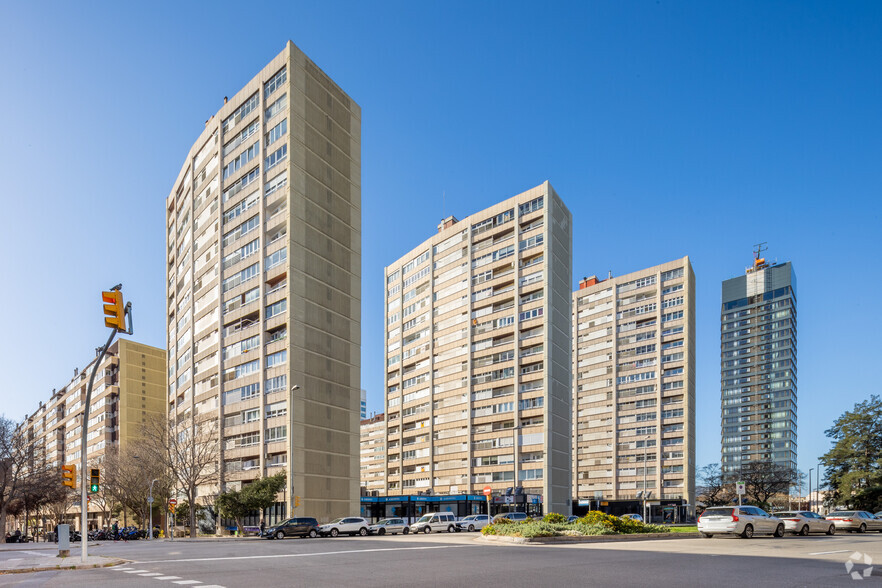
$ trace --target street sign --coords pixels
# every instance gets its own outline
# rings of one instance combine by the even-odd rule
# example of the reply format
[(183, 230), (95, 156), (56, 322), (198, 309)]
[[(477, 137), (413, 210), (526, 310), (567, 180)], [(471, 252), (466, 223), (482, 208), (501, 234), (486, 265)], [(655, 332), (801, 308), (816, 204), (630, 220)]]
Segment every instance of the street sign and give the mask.
[(147, 499), (148, 504), (152, 504), (154, 502), (154, 498), (151, 496), (150, 495)]
[(492, 493), (492, 488), (488, 485), (483, 488), (483, 494), (486, 496), (490, 496)]
[(745, 482), (743, 481), (737, 481), (736, 484), (736, 494), (741, 495), (745, 494)]
[(175, 498), (171, 498), (168, 500), (168, 504), (171, 505), (175, 505), (177, 504), (177, 500)]

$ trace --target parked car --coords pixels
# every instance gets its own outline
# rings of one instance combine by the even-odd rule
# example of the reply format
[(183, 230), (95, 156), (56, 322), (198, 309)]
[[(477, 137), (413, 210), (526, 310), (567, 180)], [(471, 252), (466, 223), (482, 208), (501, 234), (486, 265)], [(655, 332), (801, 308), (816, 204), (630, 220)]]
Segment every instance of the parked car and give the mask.
[(456, 518), (454, 514), (450, 512), (442, 513), (427, 513), (410, 526), (410, 530), (415, 533), (423, 532), (427, 533), (444, 530), (448, 532), (454, 532), (456, 529)]
[(494, 523), (501, 519), (508, 519), (515, 522), (524, 521), (527, 519), (526, 513), (520, 512), (512, 512), (508, 513), (501, 513), (494, 516), (492, 520)]
[(399, 518), (386, 518), (388, 519), (383, 519), (368, 527), (368, 532), (378, 534), (376, 535), (395, 534), (401, 533), (404, 534), (408, 534), (410, 529), (403, 519)]
[(812, 532), (823, 533), (830, 535), (835, 534), (836, 527), (834, 523), (815, 513), (808, 511), (782, 511), (774, 515), (783, 520), (786, 531), (804, 536)]
[(835, 524), (837, 530), (862, 533), (869, 531), (878, 531), (882, 532), (882, 519), (878, 518), (871, 513), (866, 511), (835, 511), (828, 514), (827, 519)]
[(318, 533), (322, 536), (327, 536), (336, 537), (340, 534), (343, 534), (367, 536), (370, 524), (366, 519), (358, 517), (348, 517), (346, 518), (339, 518), (318, 527)]
[(619, 518), (626, 519), (631, 519), (639, 522), (643, 522), (643, 516), (639, 514), (633, 513), (629, 514), (620, 515), (622, 516)]
[(577, 520), (581, 517), (579, 517), (575, 515), (571, 515), (567, 517), (567, 523), (572, 522)]
[(772, 534), (776, 537), (782, 537), (785, 533), (785, 526), (782, 520), (767, 513), (758, 507), (748, 506), (734, 506), (730, 507), (711, 507), (706, 509), (698, 519), (698, 530), (704, 538), (709, 538), (716, 534), (732, 534), (739, 535), (744, 538), (750, 538), (757, 534)]
[(485, 514), (468, 515), (456, 523), (456, 531), (468, 531), (470, 532), (482, 529), (484, 527), (489, 524), (489, 516)]
[(269, 539), (281, 539), (295, 536), (315, 538), (318, 534), (318, 523), (316, 519), (312, 518), (292, 518), (264, 530), (263, 537)]

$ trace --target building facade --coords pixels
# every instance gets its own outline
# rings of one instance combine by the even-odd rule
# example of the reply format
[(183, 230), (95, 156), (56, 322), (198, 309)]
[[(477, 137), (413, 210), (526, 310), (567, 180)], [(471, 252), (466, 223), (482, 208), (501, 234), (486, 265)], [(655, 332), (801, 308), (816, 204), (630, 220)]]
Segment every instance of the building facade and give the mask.
[[(92, 392), (86, 442), (87, 462), (92, 466), (100, 468), (106, 454), (137, 444), (143, 433), (143, 426), (152, 418), (165, 415), (166, 381), (166, 351), (122, 338), (112, 343), (97, 370)], [(60, 468), (67, 463), (77, 466), (77, 488), (81, 485), (82, 424), (88, 380), (96, 357), (84, 367), (75, 369), (73, 378), (62, 388), (53, 390), (51, 397), (26, 419), (23, 425), (36, 455), (45, 457), (49, 466)], [(101, 509), (96, 505), (94, 509), (90, 508), (89, 523), (99, 528), (108, 522), (100, 516)], [(79, 530), (80, 524), (78, 500), (68, 511), (68, 522)]]
[(547, 182), (460, 221), (450, 216), (439, 225), (437, 234), (386, 268), (386, 360), (387, 494), (479, 494), (489, 485), (498, 497), (522, 508), (529, 503), (542, 505), (546, 511), (567, 512), (570, 506), (570, 375), (572, 215)]
[(695, 278), (688, 256), (684, 258), (610, 279), (584, 278), (573, 296), (573, 492), (577, 513), (596, 507), (614, 514), (641, 513), (644, 506), (652, 520), (682, 520), (695, 510)]
[(791, 263), (768, 264), (757, 255), (753, 265), (741, 276), (722, 282), (721, 335), (721, 416), (722, 444), (721, 469), (725, 475), (735, 475), (751, 463), (770, 462), (793, 470), (797, 469), (796, 280)]
[(360, 464), (361, 495), (377, 495), (385, 493), (385, 439), (386, 435), (385, 416), (383, 413), (361, 420)]
[(360, 395), (360, 416), (361, 420), (367, 419), (367, 394), (366, 390), (362, 389)]
[(168, 410), (180, 427), (194, 427), (197, 420), (217, 421), (219, 433), (219, 480), (198, 490), (201, 496), (209, 496), (285, 470), (289, 482), (270, 516), (306, 515), (325, 520), (357, 511), (359, 504), (359, 437), (361, 250), (360, 169), (360, 107), (290, 41), (282, 52), (210, 118), (186, 158), (167, 200)]

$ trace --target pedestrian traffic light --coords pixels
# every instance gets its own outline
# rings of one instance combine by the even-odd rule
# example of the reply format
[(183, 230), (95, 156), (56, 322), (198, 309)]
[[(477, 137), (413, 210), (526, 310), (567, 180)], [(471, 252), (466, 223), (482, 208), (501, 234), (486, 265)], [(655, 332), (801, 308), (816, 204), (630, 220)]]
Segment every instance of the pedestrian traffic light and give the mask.
[(294, 505), (295, 507), (299, 507), (300, 505), (300, 498), (299, 496), (295, 496)]
[(125, 318), (125, 306), (123, 301), (122, 292), (118, 290), (102, 291), (102, 298), (104, 303), (104, 314), (109, 316), (105, 316), (105, 324), (107, 327), (116, 328), (120, 331), (126, 331)]
[(90, 473), (90, 492), (95, 493), (99, 492), (100, 486), (100, 468), (91, 468)]
[(71, 488), (76, 488), (76, 465), (62, 465), (62, 485), (67, 486)]

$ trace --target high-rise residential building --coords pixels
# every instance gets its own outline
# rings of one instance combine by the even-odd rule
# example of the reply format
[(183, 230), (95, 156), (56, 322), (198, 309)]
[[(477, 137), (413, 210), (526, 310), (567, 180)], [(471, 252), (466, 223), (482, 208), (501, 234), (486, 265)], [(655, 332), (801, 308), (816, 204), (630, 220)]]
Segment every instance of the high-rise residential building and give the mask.
[(769, 462), (795, 470), (797, 466), (796, 297), (796, 277), (790, 262), (770, 264), (759, 256), (762, 250), (758, 249), (752, 266), (741, 276), (723, 281), (721, 317), (721, 365), (722, 445), (721, 468), (724, 474), (736, 474), (753, 462)]
[(360, 175), (360, 107), (290, 41), (282, 52), (210, 118), (187, 156), (167, 200), (168, 324), (168, 410), (180, 427), (192, 427), (198, 419), (218, 421), (220, 479), (199, 489), (200, 497), (238, 488), (258, 478), (287, 470), (289, 484), (267, 516), (308, 515), (323, 520), (356, 512), (359, 506), (359, 440), (361, 245)]
[(386, 436), (385, 421), (385, 416), (383, 413), (361, 420), (360, 437), (360, 474), (362, 494), (368, 495), (383, 494), (385, 490), (385, 440)]
[(477, 494), (488, 484), (498, 494), (509, 490), (510, 496), (498, 496), (523, 511), (526, 507), (566, 513), (570, 506), (570, 444), (571, 265), (572, 215), (547, 182), (460, 221), (448, 216), (438, 227), (438, 233), (386, 268), (386, 359), (387, 493)]
[(360, 396), (360, 418), (363, 420), (367, 418), (367, 394), (366, 390), (362, 389)]
[[(158, 415), (164, 416), (166, 408), (166, 351), (126, 339), (118, 339), (111, 344), (98, 367), (93, 385), (87, 431), (87, 463), (100, 468), (106, 454), (136, 445), (144, 433), (143, 426)], [(88, 380), (97, 356), (80, 369), (74, 369), (74, 376), (64, 387), (52, 391), (50, 398), (25, 420), (22, 426), (34, 448), (34, 455), (45, 457), (48, 465), (59, 468), (65, 464), (81, 465), (82, 447), (82, 424)], [(109, 521), (103, 520), (102, 509), (94, 504), (87, 519), (98, 528)], [(69, 509), (66, 521), (80, 528), (79, 502)], [(81, 483), (78, 470), (77, 487)]]
[(613, 514), (640, 513), (644, 507), (653, 521), (681, 521), (694, 511), (695, 487), (695, 277), (688, 257), (621, 276), (600, 280), (595, 277), (583, 279), (573, 297), (573, 486), (575, 507), (579, 512), (598, 507)]

